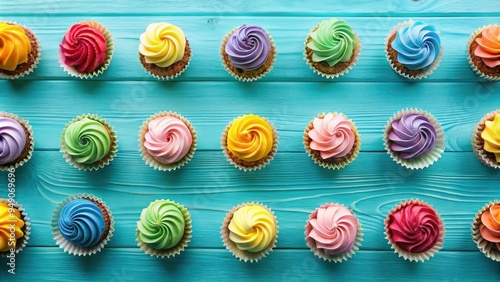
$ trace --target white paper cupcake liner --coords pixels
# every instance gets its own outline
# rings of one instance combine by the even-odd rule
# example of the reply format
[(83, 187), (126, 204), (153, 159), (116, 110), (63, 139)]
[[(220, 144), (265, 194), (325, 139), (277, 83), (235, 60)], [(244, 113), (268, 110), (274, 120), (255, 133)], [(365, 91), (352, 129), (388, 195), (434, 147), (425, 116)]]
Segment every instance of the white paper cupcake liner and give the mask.
[(28, 121), (21, 118), (14, 114), (5, 112), (0, 112), (0, 117), (5, 117), (10, 118), (15, 120), (23, 126), (28, 132), (28, 136), (26, 136), (28, 139), (29, 145), (30, 147), (26, 156), (22, 160), (10, 165), (0, 165), (0, 171), (4, 171), (12, 169), (17, 169), (17, 168), (22, 166), (31, 159), (32, 156), (34, 151), (34, 137), (33, 130), (31, 126)]
[[(175, 170), (185, 165), (190, 162), (194, 155), (196, 150), (197, 142), (197, 134), (194, 127), (192, 125), (187, 119), (180, 115), (174, 112), (169, 111), (169, 112), (163, 111), (165, 112), (160, 112), (150, 117), (145, 121), (143, 123), (139, 131), (139, 137), (138, 142), (142, 158), (145, 162), (147, 164), (155, 169), (162, 171), (170, 171)], [(151, 121), (157, 118), (163, 117), (170, 116), (175, 117), (182, 121), (189, 129), (191, 133), (192, 137), (192, 143), (190, 148), (188, 152), (182, 159), (177, 162), (169, 164), (165, 164), (160, 162), (153, 157), (149, 153), (144, 145), (145, 139), (145, 135), (148, 131), (148, 126)]]
[(427, 68), (423, 70), (417, 75), (412, 75), (406, 74), (397, 68), (390, 58), (389, 51), (389, 41), (391, 37), (395, 34), (400, 27), (412, 24), (414, 20), (410, 19), (411, 20), (405, 21), (395, 26), (386, 38), (385, 43), (385, 51), (386, 59), (389, 63), (392, 69), (401, 76), (402, 76), (408, 79), (421, 79), (425, 78), (431, 74), (436, 70), (439, 65), (441, 60), (444, 53), (443, 45), (441, 45), (440, 52), (438, 58)]
[(102, 66), (92, 72), (88, 73), (81, 73), (77, 71), (75, 67), (69, 66), (64, 63), (64, 56), (59, 48), (58, 57), (60, 65), (64, 70), (66, 72), (70, 75), (74, 77), (78, 77), (81, 79), (89, 79), (97, 76), (103, 73), (108, 68), (112, 58), (114, 51), (114, 44), (112, 35), (109, 32), (106, 27), (98, 22), (90, 20), (86, 20), (78, 23), (82, 24), (86, 24), (92, 27), (96, 28), (101, 31), (106, 40), (108, 49), (106, 54), (106, 58)]
[[(101, 251), (110, 240), (113, 235), (114, 229), (114, 219), (110, 209), (103, 200), (91, 194), (83, 193), (72, 195), (69, 196), (56, 206), (53, 213), (51, 225), (52, 233), (56, 244), (66, 252), (73, 255), (82, 256), (97, 254), (96, 253)], [(62, 208), (69, 202), (78, 199), (86, 199), (101, 204), (105, 209), (108, 214), (109, 218), (110, 225), (108, 233), (106, 237), (96, 245), (88, 247), (81, 247), (77, 245), (70, 242), (62, 236), (59, 229), (58, 224), (59, 219)]]
[(491, 168), (500, 169), (500, 163), (498, 163), (491, 158), (491, 153), (484, 151), (484, 141), (481, 136), (481, 134), (485, 128), (485, 122), (489, 120), (489, 121), (493, 121), (495, 114), (500, 114), (500, 110), (496, 110), (487, 114), (477, 123), (475, 127), (471, 138), (471, 142), (473, 151), (477, 157), (482, 163)]
[(473, 220), (471, 230), (472, 234), (472, 238), (474, 242), (480, 251), (487, 257), (495, 261), (500, 262), (500, 250), (497, 248), (495, 243), (487, 241), (482, 236), (480, 232), (481, 222), (481, 215), (493, 205), (499, 205), (500, 203), (497, 199), (492, 202), (489, 202), (478, 211)]
[[(387, 152), (395, 162), (407, 168), (412, 169), (423, 169), (428, 167), (434, 163), (441, 158), (441, 154), (444, 152), (445, 146), (445, 141), (444, 132), (439, 122), (429, 113), (425, 111), (417, 109), (410, 108), (401, 110), (392, 117), (390, 119), (386, 125), (384, 132), (383, 139), (385, 148)], [(390, 144), (391, 142), (388, 138), (389, 132), (392, 130), (391, 126), (393, 122), (399, 120), (402, 116), (407, 114), (417, 114), (425, 116), (430, 122), (436, 131), (436, 142), (434, 148), (428, 153), (424, 156), (418, 158), (404, 159), (400, 157), (399, 153), (394, 151), (390, 149)]]
[(491, 25), (492, 24), (478, 28), (475, 32), (470, 35), (470, 38), (467, 44), (466, 52), (468, 57), (468, 62), (470, 67), (474, 72), (475, 74), (484, 79), (492, 81), (499, 81), (500, 79), (500, 75), (498, 76), (494, 76), (486, 74), (485, 74), (480, 70), (475, 65), (472, 60), (472, 57), (469, 51), (470, 50), (470, 46), (476, 38), (485, 28), (495, 27), (499, 26), (495, 24)]
[[(16, 254), (22, 251), (28, 244), (31, 232), (31, 226), (30, 219), (27, 213), (20, 203), (19, 205), (15, 200), (13, 205), (21, 214), (21, 218), (24, 222), (24, 227), (21, 229), (24, 229), (23, 234), (24, 232), (22, 243), (21, 241), (21, 246), (16, 246), (15, 254), (16, 252)], [(5, 253), (0, 253), (0, 256), (5, 257), (11, 255), (10, 251)], [(8, 199), (1, 198), (0, 202), (5, 203), (10, 203)]]
[[(191, 50), (191, 53), (187, 63), (186, 64), (183, 68), (182, 70), (181, 70), (177, 73), (173, 75), (167, 76), (162, 76), (158, 75), (147, 69), (142, 65), (141, 60), (141, 55), (139, 52), (138, 55), (139, 61), (145, 72), (147, 73), (158, 80), (170, 80), (175, 78), (179, 76), (186, 71), (191, 62), (191, 61), (193, 57), (193, 52), (190, 45), (189, 46)], [(189, 43), (186, 38), (186, 44), (190, 44)]]

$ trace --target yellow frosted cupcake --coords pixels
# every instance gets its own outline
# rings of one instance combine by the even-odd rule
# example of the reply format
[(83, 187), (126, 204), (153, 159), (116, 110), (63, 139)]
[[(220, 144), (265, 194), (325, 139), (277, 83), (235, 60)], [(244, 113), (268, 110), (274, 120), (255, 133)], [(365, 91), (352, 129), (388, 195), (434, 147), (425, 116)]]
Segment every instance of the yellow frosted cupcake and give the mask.
[(30, 223), (29, 218), (23, 207), (16, 202), (6, 199), (0, 199), (0, 256), (8, 256), (12, 253), (17, 253), (23, 250), (23, 248), (27, 245), (30, 233)]
[(500, 110), (497, 110), (485, 115), (476, 126), (473, 132), (471, 140), (472, 148), (478, 159), (486, 165), (486, 166), (498, 169), (500, 168)]

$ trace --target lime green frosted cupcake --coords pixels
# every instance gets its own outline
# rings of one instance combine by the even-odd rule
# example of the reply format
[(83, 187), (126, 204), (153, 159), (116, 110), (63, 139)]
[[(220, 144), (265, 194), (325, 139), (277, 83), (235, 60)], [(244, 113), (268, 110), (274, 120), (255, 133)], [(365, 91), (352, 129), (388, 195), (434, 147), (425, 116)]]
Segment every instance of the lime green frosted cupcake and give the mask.
[(113, 129), (104, 119), (92, 114), (88, 114), (79, 116), (67, 124), (62, 133), (61, 140), (61, 149), (67, 162), (68, 162), (80, 170), (96, 170), (103, 167), (111, 162), (116, 155), (118, 144), (116, 133)]
[(139, 221), (137, 221), (136, 236), (136, 240), (141, 250), (150, 255), (163, 258), (177, 255), (186, 248), (190, 241), (192, 228), (190, 215), (187, 209), (183, 206), (173, 201), (164, 199), (152, 202), (147, 208), (143, 209)]

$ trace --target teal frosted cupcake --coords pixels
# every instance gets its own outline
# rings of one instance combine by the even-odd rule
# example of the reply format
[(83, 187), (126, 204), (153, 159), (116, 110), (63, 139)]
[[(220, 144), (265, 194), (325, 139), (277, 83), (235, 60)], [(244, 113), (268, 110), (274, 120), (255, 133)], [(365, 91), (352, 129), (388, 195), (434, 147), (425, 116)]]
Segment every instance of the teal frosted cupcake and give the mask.
[(118, 144), (116, 132), (113, 129), (105, 120), (96, 115), (90, 114), (79, 116), (66, 125), (62, 133), (61, 140), (61, 149), (67, 162), (68, 162), (80, 170), (96, 170), (103, 167), (111, 162), (116, 155)]

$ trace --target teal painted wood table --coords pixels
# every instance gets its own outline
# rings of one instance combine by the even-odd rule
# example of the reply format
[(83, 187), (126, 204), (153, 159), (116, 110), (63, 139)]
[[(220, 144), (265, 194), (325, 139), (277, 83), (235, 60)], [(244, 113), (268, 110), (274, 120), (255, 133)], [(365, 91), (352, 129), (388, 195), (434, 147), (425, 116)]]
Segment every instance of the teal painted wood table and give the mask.
[[(500, 266), (478, 251), (471, 237), (471, 223), (476, 212), (487, 202), (500, 198), (500, 172), (486, 167), (478, 161), (471, 150), (470, 137), (474, 126), (486, 113), (500, 107), (500, 83), (485, 82), (476, 77), (467, 64), (465, 48), (470, 34), (483, 25), (499, 23), (500, 5), (494, 0), (458, 1), (442, 0), (316, 1), (238, 1), (218, 0), (196, 1), (71, 1), (50, 0), (8, 1), (0, 2), (0, 20), (16, 21), (29, 27), (38, 35), (42, 48), (42, 60), (33, 75), (14, 81), (0, 80), (0, 111), (11, 112), (31, 121), (35, 136), (35, 150), (32, 160), (16, 171), (17, 200), (25, 207), (31, 218), (32, 228), (28, 246), (16, 258), (16, 275), (7, 274), (7, 259), (0, 258), (0, 281), (151, 281), (155, 280), (202, 281), (227, 280), (321, 281), (404, 280), (461, 281), (500, 280)], [(68, 195), (83, 192), (95, 194), (107, 202), (115, 217), (115, 233), (105, 249), (89, 258), (69, 255), (56, 246), (51, 233), (50, 224), (53, 208)], [(426, 170), (412, 171), (397, 165), (384, 150), (382, 135), (387, 120), (396, 112), (409, 106), (430, 111), (441, 123), (445, 131), (446, 148), (440, 160)], [(443, 249), (427, 262), (419, 263), (406, 261), (394, 254), (384, 237), (384, 217), (394, 205), (408, 198), (419, 198), (433, 205), (445, 220), (446, 234)], [(164, 109), (178, 112), (190, 120), (198, 131), (198, 147), (193, 159), (187, 166), (172, 172), (155, 171), (142, 161), (137, 144), (139, 126), (151, 115)], [(408, 81), (395, 74), (384, 57), (384, 39), (393, 26), (409, 18), (422, 20), (436, 26), (442, 36), (444, 55), (439, 68), (424, 81)], [(227, 211), (238, 203), (257, 200), (273, 209), (279, 221), (279, 237), (276, 249), (260, 262), (251, 264), (238, 261), (224, 248), (220, 235), (220, 226)], [(361, 248), (351, 259), (339, 264), (324, 262), (311, 253), (304, 240), (304, 226), (309, 215), (317, 206), (328, 202), (342, 202), (355, 212), (363, 226), (364, 238)], [(193, 236), (187, 250), (174, 258), (160, 259), (146, 255), (135, 245), (135, 224), (141, 212), (151, 201), (164, 198), (178, 201), (190, 210), (193, 222)], [(336, 80), (325, 80), (311, 71), (303, 59), (303, 44), (309, 30), (323, 20), (333, 17), (345, 19), (358, 33), (363, 45), (359, 61), (351, 72)], [(228, 122), (243, 113), (254, 113), (266, 117), (276, 125), (280, 140), (278, 155), (264, 170), (243, 173), (228, 163), (220, 150), (220, 135)], [(58, 45), (69, 25), (87, 19), (94, 19), (106, 25), (114, 37), (115, 51), (110, 67), (103, 75), (91, 80), (80, 80), (67, 76), (57, 62)], [(79, 171), (65, 162), (59, 149), (60, 135), (67, 121), (82, 113), (96, 113), (107, 119), (118, 133), (119, 153), (110, 165), (98, 171)], [(361, 153), (353, 163), (339, 171), (324, 169), (314, 164), (304, 151), (302, 137), (305, 126), (316, 114), (330, 111), (343, 112), (355, 122), (362, 137)], [(219, 52), (220, 41), (230, 29), (245, 23), (261, 25), (273, 36), (278, 52), (275, 68), (263, 80), (250, 83), (236, 82), (222, 67)], [(188, 38), (194, 55), (187, 71), (173, 81), (159, 82), (145, 73), (137, 58), (139, 36), (150, 22), (166, 21), (181, 27)], [(7, 172), (0, 174), (0, 196), (7, 196)]]

